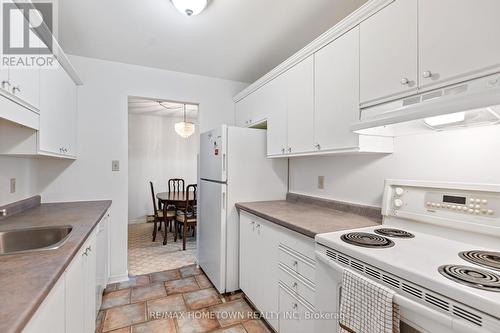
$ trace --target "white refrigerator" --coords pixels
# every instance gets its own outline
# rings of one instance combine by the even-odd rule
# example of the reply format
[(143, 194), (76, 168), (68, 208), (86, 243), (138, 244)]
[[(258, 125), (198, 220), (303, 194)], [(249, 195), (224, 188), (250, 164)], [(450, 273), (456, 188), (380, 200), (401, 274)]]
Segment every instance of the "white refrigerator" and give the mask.
[(197, 232), (198, 238), (198, 263), (213, 284), (220, 293), (231, 292), (239, 289), (239, 216), (234, 203), (241, 202), (276, 200), (282, 200), (286, 198), (288, 162), (286, 159), (266, 159), (266, 130), (242, 128), (223, 125), (200, 135), (200, 146), (198, 220)]

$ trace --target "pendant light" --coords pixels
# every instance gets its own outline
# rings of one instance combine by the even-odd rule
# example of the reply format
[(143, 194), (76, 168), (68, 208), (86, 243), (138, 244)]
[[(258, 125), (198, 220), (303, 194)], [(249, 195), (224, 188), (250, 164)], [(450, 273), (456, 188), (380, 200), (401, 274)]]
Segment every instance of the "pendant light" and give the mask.
[(181, 13), (188, 16), (195, 16), (199, 14), (204, 10), (207, 5), (208, 0), (171, 0), (175, 8)]
[(186, 119), (186, 104), (183, 104), (184, 117), (182, 122), (177, 122), (174, 127), (177, 134), (182, 137), (184, 138), (188, 138), (189, 137), (194, 133), (195, 129), (195, 124), (191, 122), (187, 122)]

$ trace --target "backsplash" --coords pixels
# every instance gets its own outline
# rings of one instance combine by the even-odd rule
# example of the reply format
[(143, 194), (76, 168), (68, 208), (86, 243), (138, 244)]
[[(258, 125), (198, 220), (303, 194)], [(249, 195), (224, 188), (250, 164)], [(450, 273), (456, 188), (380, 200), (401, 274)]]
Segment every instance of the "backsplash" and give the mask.
[[(31, 197), (38, 194), (37, 183), (37, 159), (0, 156), (0, 206)], [(11, 179), (15, 179), (15, 192), (11, 194)]]
[[(500, 183), (500, 168), (498, 157), (500, 153), (500, 125), (496, 125), (411, 136), (399, 137), (395, 139), (395, 153), (388, 155), (347, 155), (295, 158), (290, 159), (290, 192), (329, 199), (380, 207), (382, 202), (384, 179), (400, 179), (446, 181), (453, 182)], [(324, 189), (318, 189), (318, 176), (324, 176)]]

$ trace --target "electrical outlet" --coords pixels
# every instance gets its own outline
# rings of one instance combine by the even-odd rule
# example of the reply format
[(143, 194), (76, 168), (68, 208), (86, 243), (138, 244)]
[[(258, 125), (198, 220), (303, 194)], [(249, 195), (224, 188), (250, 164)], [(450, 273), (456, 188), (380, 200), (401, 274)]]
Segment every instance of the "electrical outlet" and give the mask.
[(113, 160), (112, 163), (112, 171), (119, 171), (120, 169), (120, 164), (118, 160)]
[(324, 189), (324, 178), (326, 177), (322, 176), (318, 176), (318, 189)]
[(16, 192), (16, 178), (11, 178), (10, 181), (10, 192), (11, 194)]

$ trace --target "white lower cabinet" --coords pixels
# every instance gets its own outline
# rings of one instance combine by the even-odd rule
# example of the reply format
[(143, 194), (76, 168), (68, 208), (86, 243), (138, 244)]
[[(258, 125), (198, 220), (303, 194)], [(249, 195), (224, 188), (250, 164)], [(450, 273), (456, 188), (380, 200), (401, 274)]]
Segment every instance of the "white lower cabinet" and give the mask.
[[(315, 279), (314, 240), (249, 213), (240, 211), (240, 287), (247, 297), (259, 311), (263, 313), (267, 322), (277, 331), (281, 333), (312, 331), (313, 321), (308, 319), (306, 314), (302, 315), (299, 326), (293, 323), (296, 317), (289, 317), (294, 310), (303, 311), (307, 310), (309, 315), (314, 309)], [(293, 310), (295, 302), (297, 308)]]
[(66, 270), (66, 332), (77, 333), (86, 333), (95, 331), (95, 309), (96, 305), (95, 298), (96, 274), (96, 230), (89, 237)]
[[(105, 250), (97, 246), (97, 237), (104, 223), (107, 231), (107, 224), (110, 214), (106, 214), (95, 228), (75, 256), (62, 275), (25, 328), (22, 333), (39, 333), (43, 332), (60, 333), (90, 333), (95, 331), (95, 325), (97, 309), (96, 292), (98, 288), (97, 259), (103, 257), (107, 263), (108, 251), (106, 246)], [(108, 275), (104, 278), (107, 282)]]
[(278, 306), (277, 291), (278, 293), (277, 275), (278, 271), (277, 260), (278, 256), (277, 245), (278, 232), (276, 227), (260, 219), (253, 216), (242, 213), (240, 219), (240, 286), (247, 296), (257, 309), (263, 313), (267, 321), (274, 329), (278, 330), (277, 310)]

